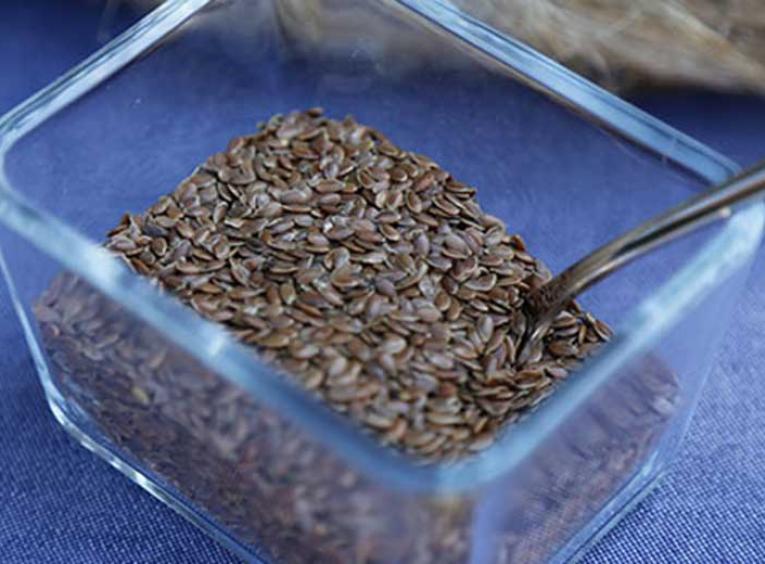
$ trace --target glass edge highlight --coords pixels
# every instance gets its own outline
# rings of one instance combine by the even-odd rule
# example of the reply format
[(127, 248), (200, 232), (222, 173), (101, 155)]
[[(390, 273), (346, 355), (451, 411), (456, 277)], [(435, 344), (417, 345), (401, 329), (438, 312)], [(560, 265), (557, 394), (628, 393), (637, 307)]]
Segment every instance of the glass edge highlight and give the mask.
[[(225, 332), (150, 288), (148, 284), (122, 266), (97, 245), (52, 216), (34, 208), (13, 191), (4, 171), (4, 156), (17, 139), (118, 71), (206, 6), (211, 0), (169, 0), (71, 71), (0, 118), (0, 221), (177, 343), (196, 358), (271, 407), (289, 411), (291, 417), (323, 443), (333, 446), (348, 462), (399, 487), (430, 492), (468, 489), (504, 474), (523, 458), (566, 417), (542, 415), (565, 400), (568, 413), (595, 391), (619, 365), (646, 348), (682, 315), (683, 304), (700, 298), (723, 280), (718, 249), (727, 249), (724, 267), (735, 270), (753, 255), (761, 238), (765, 213), (760, 203), (736, 213), (722, 232), (691, 260), (680, 272), (634, 310), (629, 326), (596, 358), (581, 370), (578, 378), (548, 401), (537, 414), (513, 430), (511, 440), (502, 441), (474, 460), (452, 467), (420, 467), (380, 446), (301, 391), (275, 378), (252, 378), (253, 368), (260, 364), (242, 346), (232, 342)], [(425, 17), (453, 35), (492, 56), (530, 83), (639, 145), (652, 150), (710, 182), (718, 182), (737, 170), (736, 165), (702, 144), (592, 84), (526, 46), (470, 18), (443, 1), (383, 0)], [(662, 320), (661, 330), (654, 329), (657, 316)], [(677, 291), (688, 299), (678, 301)]]

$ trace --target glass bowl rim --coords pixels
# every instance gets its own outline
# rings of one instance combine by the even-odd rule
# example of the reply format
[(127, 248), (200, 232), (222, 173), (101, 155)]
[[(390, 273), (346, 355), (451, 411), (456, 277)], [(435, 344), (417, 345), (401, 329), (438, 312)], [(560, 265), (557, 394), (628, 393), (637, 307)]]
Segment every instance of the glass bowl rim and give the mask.
[[(749, 261), (758, 248), (765, 222), (765, 206), (758, 202), (735, 212), (717, 235), (695, 254), (674, 276), (631, 310), (611, 343), (579, 370), (576, 378), (569, 381), (534, 413), (482, 454), (453, 465), (421, 465), (378, 444), (348, 420), (264, 367), (246, 347), (233, 341), (223, 328), (205, 320), (172, 298), (158, 292), (93, 241), (49, 213), (36, 207), (14, 190), (5, 173), (5, 157), (15, 142), (146, 52), (159, 41), (216, 0), (167, 0), (114, 40), (0, 118), (0, 222), (142, 320), (218, 374), (249, 392), (256, 401), (262, 401), (364, 472), (399, 488), (416, 491), (454, 493), (475, 488), (512, 470), (575, 409), (611, 377), (622, 366), (651, 345), (690, 308)], [(424, 24), (438, 28), (498, 61), (525, 83), (575, 109), (593, 121), (710, 183), (718, 183), (738, 171), (738, 166), (711, 149), (576, 74), (524, 44), (500, 33), (458, 9), (446, 0), (368, 0), (374, 4), (391, 5), (422, 18)], [(23, 307), (16, 306), (38, 366), (45, 364)], [(9, 271), (1, 261), (8, 283), (12, 284)]]

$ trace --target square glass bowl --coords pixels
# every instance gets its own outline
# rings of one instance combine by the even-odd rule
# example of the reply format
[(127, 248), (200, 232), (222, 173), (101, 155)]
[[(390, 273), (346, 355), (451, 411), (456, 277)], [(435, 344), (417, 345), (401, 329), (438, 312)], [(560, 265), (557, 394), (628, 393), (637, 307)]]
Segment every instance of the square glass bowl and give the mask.
[(53, 414), (79, 441), (247, 560), (289, 562), (540, 562), (574, 560), (650, 488), (678, 447), (720, 336), (763, 232), (763, 207), (755, 204), (679, 243), (656, 252), (598, 286), (582, 299), (584, 306), (617, 328), (612, 341), (564, 382), (556, 392), (485, 451), (455, 464), (423, 465), (390, 451), (273, 371), (225, 331), (158, 291), (100, 248), (99, 244), (125, 211), (141, 212), (169, 191), (207, 157), (273, 114), (319, 105), (335, 118), (349, 113), (389, 135), (400, 146), (429, 155), (460, 180), (477, 187), (482, 209), (503, 219), (554, 272), (620, 232), (736, 171), (733, 163), (442, 1), (170, 0), (75, 69), (0, 119), (0, 214), (3, 269)]

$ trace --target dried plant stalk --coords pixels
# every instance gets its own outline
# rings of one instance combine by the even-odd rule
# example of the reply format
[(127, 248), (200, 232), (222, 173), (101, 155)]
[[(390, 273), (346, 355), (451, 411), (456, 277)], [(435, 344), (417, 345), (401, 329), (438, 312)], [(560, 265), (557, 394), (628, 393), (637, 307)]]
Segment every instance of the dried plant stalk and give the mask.
[(647, 83), (660, 84), (684, 84), (714, 88), (762, 91), (765, 86), (765, 18), (760, 0), (683, 0), (673, 1), (651, 0), (482, 0), (469, 2), (461, 0), (463, 7), (496, 27), (525, 41), (559, 61), (612, 86), (621, 87)]
[[(722, 90), (765, 93), (765, 11), (761, 0), (451, 0), (462, 10), (531, 45), (556, 60), (614, 90), (639, 87), (674, 86), (679, 85)], [(418, 41), (413, 34), (402, 34), (399, 30), (400, 23), (391, 19), (389, 26), (380, 26), (379, 18), (369, 18), (368, 3), (355, 4), (346, 0), (276, 0), (278, 14), (284, 29), (296, 43), (312, 50), (340, 48), (349, 42), (374, 37), (375, 48), (400, 52), (408, 65), (444, 63), (444, 51), (434, 49), (431, 41)], [(156, 0), (128, 0), (143, 7), (160, 3)], [(109, 5), (123, 0), (109, 0)]]
[[(651, 85), (685, 85), (717, 89), (760, 92), (765, 91), (765, 11), (761, 10), (761, 0), (454, 0), (455, 4), (466, 12), (527, 43), (566, 65), (614, 89)], [(368, 17), (364, 9), (336, 0), (279, 0), (279, 14), (286, 30), (297, 40), (310, 43), (311, 49), (342, 47), (343, 41), (367, 37), (381, 38), (376, 47), (404, 52), (410, 62), (431, 63), (444, 60), (444, 53), (433, 49), (428, 41), (419, 42), (409, 34), (404, 37), (397, 29), (400, 24), (392, 21), (387, 29)]]

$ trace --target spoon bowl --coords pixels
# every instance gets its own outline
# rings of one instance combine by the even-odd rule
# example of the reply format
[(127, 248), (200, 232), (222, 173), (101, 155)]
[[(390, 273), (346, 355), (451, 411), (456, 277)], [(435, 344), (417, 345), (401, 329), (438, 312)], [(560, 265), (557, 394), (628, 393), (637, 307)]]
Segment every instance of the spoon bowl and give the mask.
[(523, 308), (526, 319), (525, 333), (520, 345), (518, 358), (523, 362), (530, 360), (558, 314), (580, 294), (601, 280), (654, 249), (692, 232), (714, 221), (729, 218), (735, 208), (765, 196), (765, 160), (753, 167), (665, 212), (650, 219), (592, 252), (537, 288), (531, 290), (525, 300)]

